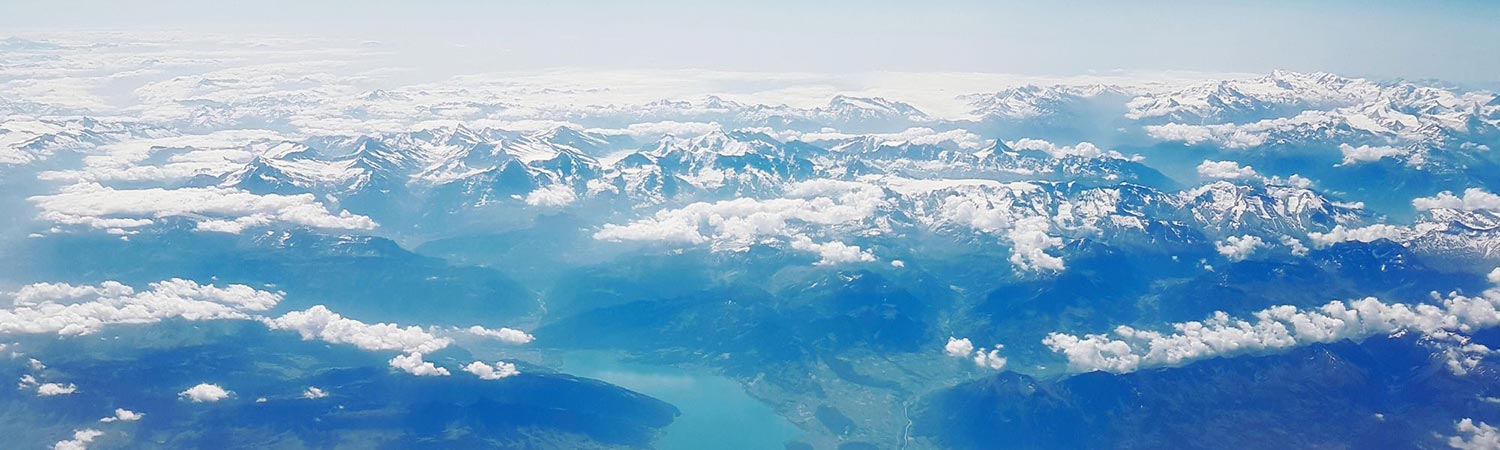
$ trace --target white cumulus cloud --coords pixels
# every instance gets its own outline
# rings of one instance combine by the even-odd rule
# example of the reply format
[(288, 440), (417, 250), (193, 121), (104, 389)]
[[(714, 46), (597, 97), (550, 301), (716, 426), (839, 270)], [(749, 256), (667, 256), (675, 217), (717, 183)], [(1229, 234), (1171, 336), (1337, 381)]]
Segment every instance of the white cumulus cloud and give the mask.
[(1004, 345), (997, 344), (992, 348), (976, 348), (968, 338), (961, 338), (950, 337), (944, 347), (944, 353), (950, 357), (970, 359), (977, 367), (998, 370), (1003, 369), (1007, 363), (1007, 359), (999, 354)]
[(328, 393), (322, 389), (315, 386), (310, 386), (302, 393), (302, 398), (307, 399), (319, 399), (328, 397)]
[(113, 416), (102, 418), (98, 421), (105, 423), (118, 422), (131, 422), (141, 420), (145, 415), (145, 414), (121, 408), (116, 408)]
[(1060, 271), (1065, 268), (1063, 260), (1059, 257), (1047, 253), (1047, 250), (1062, 246), (1063, 239), (1046, 234), (1050, 226), (1046, 217), (1032, 216), (1016, 220), (1008, 231), (1007, 236), (1012, 243), (1012, 253), (1008, 260), (1022, 270), (1047, 270)]
[(944, 348), (945, 354), (955, 357), (966, 357), (972, 353), (974, 349), (972, 342), (967, 338), (960, 338), (950, 337)]
[(1250, 166), (1241, 166), (1237, 161), (1220, 161), (1204, 160), (1196, 169), (1198, 174), (1206, 178), (1223, 179), (1249, 179), (1257, 177), (1256, 171)]
[(1000, 355), (1000, 350), (1004, 347), (997, 343), (992, 349), (980, 348), (976, 350), (973, 359), (976, 366), (995, 370), (1003, 369), (1007, 363), (1007, 359)]
[(360, 321), (346, 318), (322, 305), (316, 305), (303, 311), (291, 311), (277, 318), (261, 320), (271, 329), (296, 331), (305, 340), (320, 340), (331, 343), (350, 344), (364, 350), (383, 351), (400, 351), (406, 353), (429, 353), (446, 347), (452, 343), (451, 339), (436, 336), (421, 328), (413, 326), (403, 327), (395, 324), (385, 323), (368, 324)]
[(493, 364), (487, 364), (481, 361), (474, 361), (463, 368), (463, 370), (475, 375), (484, 380), (495, 380), (509, 377), (521, 374), (516, 366), (511, 363), (501, 361)]
[(447, 376), (451, 374), (446, 368), (438, 367), (432, 362), (424, 361), (422, 352), (394, 356), (389, 362), (390, 367), (418, 376)]
[(81, 430), (75, 430), (72, 438), (70, 439), (57, 442), (53, 445), (53, 450), (87, 450), (88, 445), (96, 439), (104, 434), (102, 431), (91, 429), (83, 429)]
[(185, 390), (179, 393), (179, 397), (194, 403), (216, 402), (228, 398), (232, 393), (215, 384), (202, 383)]
[(65, 384), (51, 382), (47, 383), (43, 383), (37, 386), (36, 390), (37, 396), (48, 396), (69, 395), (77, 392), (77, 386), (71, 383)]
[(817, 265), (829, 265), (858, 262), (870, 262), (875, 260), (873, 254), (858, 247), (838, 242), (815, 243), (808, 236), (795, 236), (791, 242), (791, 248), (816, 254), (821, 258)]
[(1376, 146), (1362, 145), (1357, 148), (1346, 143), (1341, 143), (1338, 148), (1343, 156), (1342, 164), (1355, 164), (1361, 162), (1377, 161), (1383, 158), (1399, 156), (1407, 153), (1407, 151), (1399, 148), (1384, 146)]
[(560, 207), (569, 205), (577, 200), (577, 194), (568, 186), (557, 184), (540, 187), (527, 194), (524, 198), (524, 202), (528, 205), (542, 207)]
[(1500, 429), (1483, 422), (1477, 422), (1470, 418), (1464, 418), (1455, 425), (1457, 435), (1447, 438), (1447, 444), (1452, 448), (1462, 450), (1493, 450), (1500, 449)]
[(1258, 247), (1262, 246), (1263, 242), (1260, 238), (1252, 235), (1245, 235), (1243, 236), (1231, 236), (1221, 241), (1217, 241), (1215, 245), (1217, 252), (1232, 261), (1242, 261), (1255, 252)]
[(509, 328), (503, 328), (492, 330), (476, 325), (465, 329), (469, 333), (478, 336), (496, 339), (511, 344), (526, 344), (532, 342), (535, 338), (530, 334), (523, 331)]

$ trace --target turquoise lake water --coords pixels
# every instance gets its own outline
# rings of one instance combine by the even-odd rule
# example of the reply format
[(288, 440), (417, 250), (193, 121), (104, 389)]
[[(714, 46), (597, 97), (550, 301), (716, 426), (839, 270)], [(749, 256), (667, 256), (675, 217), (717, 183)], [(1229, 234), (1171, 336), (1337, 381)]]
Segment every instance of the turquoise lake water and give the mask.
[(601, 380), (663, 400), (679, 408), (681, 414), (656, 443), (659, 450), (759, 450), (784, 448), (784, 443), (801, 435), (801, 431), (775, 413), (773, 409), (746, 394), (738, 383), (725, 377), (699, 370), (621, 362), (615, 354), (592, 352), (573, 352), (554, 359), (561, 362), (556, 369), (573, 375)]

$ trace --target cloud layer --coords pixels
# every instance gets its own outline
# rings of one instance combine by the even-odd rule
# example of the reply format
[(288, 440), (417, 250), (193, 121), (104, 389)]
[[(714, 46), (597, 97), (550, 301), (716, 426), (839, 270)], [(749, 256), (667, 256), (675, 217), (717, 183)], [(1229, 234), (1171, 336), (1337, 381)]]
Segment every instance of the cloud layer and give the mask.
[(83, 183), (70, 186), (55, 194), (30, 197), (31, 201), (40, 209), (39, 218), (54, 223), (104, 229), (127, 229), (150, 225), (163, 218), (185, 218), (197, 223), (198, 231), (238, 233), (247, 228), (277, 224), (332, 229), (366, 230), (376, 228), (376, 223), (367, 217), (343, 211), (333, 214), (310, 194), (286, 195), (259, 195), (236, 189), (212, 187), (168, 189), (159, 188), (139, 189), (117, 189), (94, 183)]
[[(1474, 297), (1451, 293), (1438, 304), (1385, 303), (1373, 297), (1344, 302), (1335, 301), (1318, 308), (1302, 309), (1291, 306), (1276, 306), (1256, 312), (1250, 320), (1233, 318), (1220, 311), (1207, 320), (1172, 324), (1170, 333), (1119, 326), (1110, 334), (1089, 334), (1082, 336), (1053, 332), (1042, 343), (1067, 358), (1070, 369), (1077, 371), (1129, 372), (1148, 367), (1173, 366), (1205, 358), (1353, 339), (1408, 330), (1439, 338), (1463, 340), (1454, 334), (1500, 325), (1500, 286), (1496, 286)], [(1500, 269), (1490, 272), (1490, 282), (1500, 285)], [(1460, 373), (1464, 369), (1462, 361), (1457, 361), (1449, 367)], [(1488, 352), (1488, 349), (1468, 347), (1470, 351)]]

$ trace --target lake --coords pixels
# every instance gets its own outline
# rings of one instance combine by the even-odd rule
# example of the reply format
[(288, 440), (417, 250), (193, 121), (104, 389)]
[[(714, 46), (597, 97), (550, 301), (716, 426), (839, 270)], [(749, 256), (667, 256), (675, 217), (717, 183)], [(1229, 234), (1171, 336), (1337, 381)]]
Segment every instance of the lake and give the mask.
[(802, 433), (798, 428), (775, 413), (772, 408), (748, 395), (735, 380), (702, 370), (620, 361), (621, 354), (605, 352), (564, 352), (547, 356), (550, 363), (555, 364), (557, 370), (573, 375), (601, 380), (663, 400), (678, 407), (682, 414), (666, 430), (655, 446), (662, 450), (698, 450), (709, 448), (728, 450), (759, 450), (783, 448), (785, 442), (798, 438)]

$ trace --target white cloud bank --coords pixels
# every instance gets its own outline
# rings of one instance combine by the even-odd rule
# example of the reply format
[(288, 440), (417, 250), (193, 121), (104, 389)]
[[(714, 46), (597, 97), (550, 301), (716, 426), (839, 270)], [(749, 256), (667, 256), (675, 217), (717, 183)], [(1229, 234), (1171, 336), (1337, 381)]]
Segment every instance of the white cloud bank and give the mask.
[(1101, 149), (1091, 142), (1082, 142), (1071, 146), (1059, 145), (1046, 140), (1026, 138), (1006, 143), (1014, 150), (1030, 150), (1043, 152), (1054, 158), (1061, 158), (1073, 156), (1087, 158), (1111, 157), (1124, 159), (1123, 155), (1115, 151), (1108, 151)]
[(789, 187), (784, 198), (761, 200), (745, 198), (714, 202), (698, 202), (680, 208), (660, 211), (650, 217), (623, 224), (607, 224), (592, 236), (597, 240), (659, 242), (693, 245), (710, 244), (715, 251), (740, 250), (756, 243), (779, 241), (793, 249), (814, 253), (821, 257), (820, 265), (874, 260), (874, 256), (856, 246), (836, 242), (818, 243), (807, 234), (815, 231), (845, 229), (870, 229), (867, 223), (886, 202), (885, 192), (880, 188), (869, 184), (825, 179), (795, 183)]
[(1249, 179), (1257, 177), (1256, 171), (1250, 166), (1241, 166), (1237, 161), (1218, 161), (1206, 160), (1196, 167), (1197, 174), (1206, 178), (1223, 179)]
[[(422, 355), (448, 347), (454, 340), (420, 327), (381, 323), (370, 324), (344, 317), (321, 305), (271, 318), (251, 314), (273, 308), (284, 298), (284, 293), (258, 290), (245, 285), (212, 286), (181, 279), (171, 279), (150, 284), (148, 289), (140, 291), (117, 282), (109, 281), (96, 285), (74, 285), (63, 283), (38, 283), (25, 286), (10, 295), (15, 307), (0, 309), (0, 333), (82, 335), (94, 333), (109, 325), (154, 323), (171, 318), (194, 320), (255, 319), (271, 329), (295, 331), (304, 339), (352, 345), (366, 351), (398, 351), (404, 354), (391, 360), (392, 367), (417, 375), (447, 375), (447, 371), (421, 359)], [(495, 330), (476, 326), (463, 330), (470, 334), (518, 345), (533, 341), (534, 337), (522, 331), (506, 328)], [(29, 375), (22, 379), (23, 388), (36, 387), (39, 396), (71, 394), (77, 387), (55, 383), (40, 384)]]
[(94, 183), (81, 183), (66, 187), (56, 194), (37, 196), (29, 198), (41, 211), (38, 217), (43, 220), (66, 225), (75, 225), (104, 229), (122, 229), (148, 226), (163, 218), (183, 218), (195, 220), (199, 231), (238, 233), (249, 227), (264, 226), (277, 223), (318, 228), (364, 230), (376, 228), (377, 224), (367, 217), (343, 211), (333, 214), (311, 194), (285, 195), (270, 194), (260, 195), (237, 189), (212, 187), (169, 189), (156, 188), (142, 189), (117, 189)]
[(880, 141), (880, 145), (897, 146), (905, 144), (920, 145), (938, 145), (951, 144), (963, 149), (975, 150), (987, 146), (990, 142), (977, 134), (963, 129), (940, 131), (925, 127), (915, 127), (894, 133), (850, 134), (831, 130), (804, 133), (790, 130), (775, 132), (777, 138), (784, 141), (793, 139), (809, 142), (844, 140), (864, 138)]
[(273, 319), (261, 319), (272, 330), (294, 330), (305, 340), (317, 340), (339, 344), (351, 344), (363, 350), (378, 351), (400, 351), (406, 353), (428, 353), (442, 349), (452, 343), (451, 339), (436, 336), (419, 327), (412, 326), (404, 327), (395, 324), (385, 323), (368, 324), (360, 321), (346, 318), (322, 305), (316, 305), (303, 311), (293, 311)]
[(1341, 242), (1354, 241), (1369, 243), (1381, 239), (1385, 239), (1400, 242), (1412, 234), (1412, 230), (1406, 227), (1384, 224), (1374, 224), (1363, 227), (1349, 228), (1339, 224), (1326, 233), (1320, 232), (1307, 233), (1309, 238), (1316, 246), (1322, 247)]
[(1451, 191), (1443, 191), (1432, 197), (1423, 197), (1414, 199), (1412, 203), (1414, 208), (1419, 211), (1425, 211), (1437, 209), (1450, 209), (1468, 211), (1478, 211), (1482, 210), (1493, 211), (1500, 210), (1500, 195), (1491, 193), (1481, 188), (1470, 188), (1465, 190), (1462, 197), (1454, 195)]
[[(1283, 305), (1262, 310), (1253, 314), (1253, 321), (1233, 318), (1221, 312), (1206, 320), (1171, 324), (1172, 332), (1166, 333), (1123, 326), (1115, 328), (1113, 335), (1091, 334), (1080, 336), (1054, 332), (1042, 341), (1045, 345), (1067, 358), (1070, 369), (1077, 371), (1131, 372), (1145, 367), (1172, 366), (1195, 360), (1239, 353), (1290, 348), (1295, 346), (1362, 338), (1408, 330), (1436, 337), (1453, 338), (1456, 333), (1500, 325), (1500, 286), (1496, 286), (1473, 298), (1451, 292), (1439, 305), (1384, 303), (1374, 297), (1345, 302), (1334, 301), (1318, 308), (1304, 309)], [(1463, 361), (1450, 362), (1450, 368), (1460, 374), (1465, 369)], [(1500, 268), (1489, 274), (1490, 282), (1500, 285)], [(1484, 353), (1489, 350), (1478, 346), (1464, 349)]]
[(278, 304), (284, 294), (258, 290), (245, 285), (214, 286), (181, 279), (171, 279), (150, 284), (148, 290), (138, 291), (116, 282), (106, 282), (96, 286), (77, 286), (59, 283), (40, 283), (23, 287), (15, 296), (17, 306), (0, 310), (0, 333), (82, 335), (96, 332), (106, 325), (155, 323), (172, 317), (188, 320), (249, 319), (248, 312), (268, 310)]

